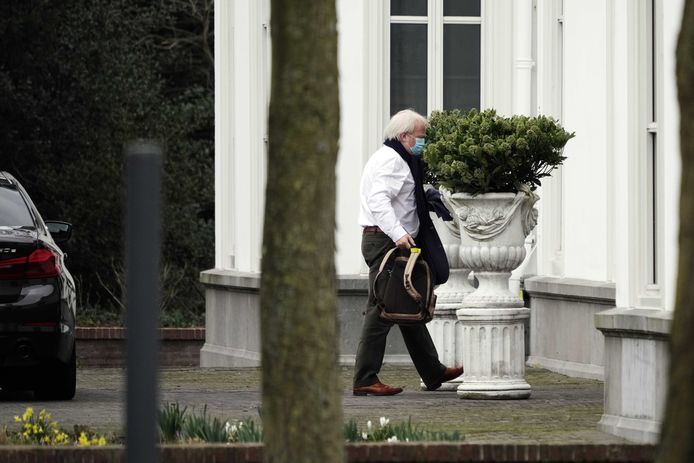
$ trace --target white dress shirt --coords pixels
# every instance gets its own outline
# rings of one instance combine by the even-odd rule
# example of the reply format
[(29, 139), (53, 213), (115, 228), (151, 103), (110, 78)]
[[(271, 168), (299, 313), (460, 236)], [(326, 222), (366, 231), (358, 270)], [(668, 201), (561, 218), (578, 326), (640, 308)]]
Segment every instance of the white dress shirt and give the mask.
[(414, 238), (418, 234), (419, 220), (417, 215), (414, 188), (415, 184), (409, 166), (394, 149), (384, 145), (371, 156), (364, 168), (361, 179), (360, 188), (360, 203), (359, 224), (363, 227), (376, 225), (395, 242), (408, 233)]

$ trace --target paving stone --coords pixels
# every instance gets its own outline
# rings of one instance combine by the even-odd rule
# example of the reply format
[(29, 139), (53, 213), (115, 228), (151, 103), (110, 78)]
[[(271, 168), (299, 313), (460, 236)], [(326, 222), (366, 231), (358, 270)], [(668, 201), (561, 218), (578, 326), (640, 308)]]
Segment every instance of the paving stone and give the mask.
[[(473, 443), (546, 444), (606, 444), (627, 442), (623, 439), (597, 431), (597, 426), (603, 407), (603, 382), (571, 378), (540, 369), (528, 368), (526, 380), (532, 385), (532, 396), (526, 400), (460, 400), (454, 391), (421, 391), (418, 375), (412, 366), (385, 366), (379, 376), (384, 383), (405, 387), (403, 394), (387, 397), (356, 397), (351, 394), (351, 368), (342, 368), (344, 419), (354, 419), (362, 429), (370, 419), (376, 426), (381, 415), (389, 418), (392, 423), (411, 419), (412, 423), (432, 431), (457, 431), (465, 435), (465, 441)], [(31, 393), (0, 393), (0, 426), (15, 427), (13, 419), (31, 405), (36, 411), (45, 408), (62, 427), (69, 428), (76, 424), (88, 426), (97, 431), (121, 434), (124, 414), (125, 371), (117, 368), (78, 369), (78, 388), (74, 401), (44, 402), (34, 400)], [(259, 369), (178, 368), (161, 370), (161, 402), (177, 402), (191, 410), (201, 411), (206, 404), (209, 414), (234, 421), (249, 417), (258, 419), (261, 402)]]

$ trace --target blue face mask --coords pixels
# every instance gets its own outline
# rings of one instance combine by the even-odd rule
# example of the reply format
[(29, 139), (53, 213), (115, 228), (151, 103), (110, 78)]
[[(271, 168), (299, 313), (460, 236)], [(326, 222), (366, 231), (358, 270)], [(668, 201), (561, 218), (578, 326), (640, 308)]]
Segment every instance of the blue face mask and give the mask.
[(414, 146), (411, 149), (412, 154), (418, 156), (420, 156), (423, 152), (425, 144), (425, 139), (423, 138), (416, 138), (416, 142)]

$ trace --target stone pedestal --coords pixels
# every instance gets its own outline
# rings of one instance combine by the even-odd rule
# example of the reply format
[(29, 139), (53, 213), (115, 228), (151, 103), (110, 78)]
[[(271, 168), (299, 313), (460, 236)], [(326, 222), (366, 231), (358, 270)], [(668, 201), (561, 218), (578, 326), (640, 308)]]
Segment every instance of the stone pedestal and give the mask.
[[(457, 367), (463, 365), (462, 340), (462, 326), (456, 316), (456, 310), (461, 308), (464, 296), (475, 290), (468, 279), (471, 270), (462, 267), (459, 251), (460, 247), (460, 238), (458, 226), (455, 222), (444, 222), (432, 216), (438, 233), (444, 245), (450, 268), (450, 275), (448, 281), (434, 290), (437, 296), (436, 309), (433, 320), (427, 325), (441, 362), (448, 367)], [(461, 377), (443, 384), (439, 390), (455, 391), (462, 381)], [(420, 382), (421, 388), (426, 389), (424, 382)]]
[[(446, 307), (442, 307), (437, 304), (435, 315), (433, 320), (426, 325), (430, 333), (438, 353), (440, 362), (448, 367), (456, 367), (464, 364), (464, 359), (462, 337), (463, 330), (461, 322), (457, 319), (456, 312), (457, 308)], [(450, 391), (455, 391), (462, 382), (462, 376), (451, 381), (442, 384), (439, 390)], [(424, 382), (420, 382), (421, 389), (426, 390), (426, 386)]]
[(641, 443), (656, 444), (659, 440), (664, 414), (668, 390), (669, 344), (673, 315), (671, 311), (658, 309), (624, 308), (620, 307), (597, 313), (595, 317), (595, 325), (605, 336), (605, 394), (604, 411), (597, 428), (601, 431)]
[(457, 389), (458, 397), (469, 399), (525, 399), (531, 395), (531, 387), (525, 380), (525, 347), (524, 340), (525, 320), (529, 318), (530, 310), (526, 308), (461, 308), (456, 313), (461, 326), (463, 362), (465, 371), (462, 382)]

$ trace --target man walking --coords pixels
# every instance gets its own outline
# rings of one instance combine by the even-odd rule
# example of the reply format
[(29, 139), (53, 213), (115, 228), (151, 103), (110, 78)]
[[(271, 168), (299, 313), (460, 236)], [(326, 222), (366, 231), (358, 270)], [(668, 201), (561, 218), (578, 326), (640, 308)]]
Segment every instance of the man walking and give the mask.
[[(369, 291), (367, 308), (356, 358), (353, 387), (353, 395), (393, 395), (402, 392), (402, 388), (389, 386), (380, 382), (378, 376), (383, 360), (388, 332), (392, 326), (391, 322), (381, 319), (373, 293), (373, 282), (381, 262), (386, 253), (395, 246), (403, 250), (408, 250), (418, 244), (433, 272), (436, 285), (445, 282), (448, 276), (448, 263), (430, 218), (426, 195), (423, 188), (423, 162), (420, 157), (424, 149), (427, 121), (423, 116), (411, 110), (402, 110), (392, 117), (384, 132), (385, 144), (371, 156), (363, 171), (360, 188), (360, 206), (359, 223), (363, 228), (361, 251), (369, 269)], [(436, 390), (445, 382), (460, 376), (464, 368), (448, 368), (440, 363), (437, 352), (426, 325), (399, 325), (408, 351), (417, 370), (428, 390)]]

